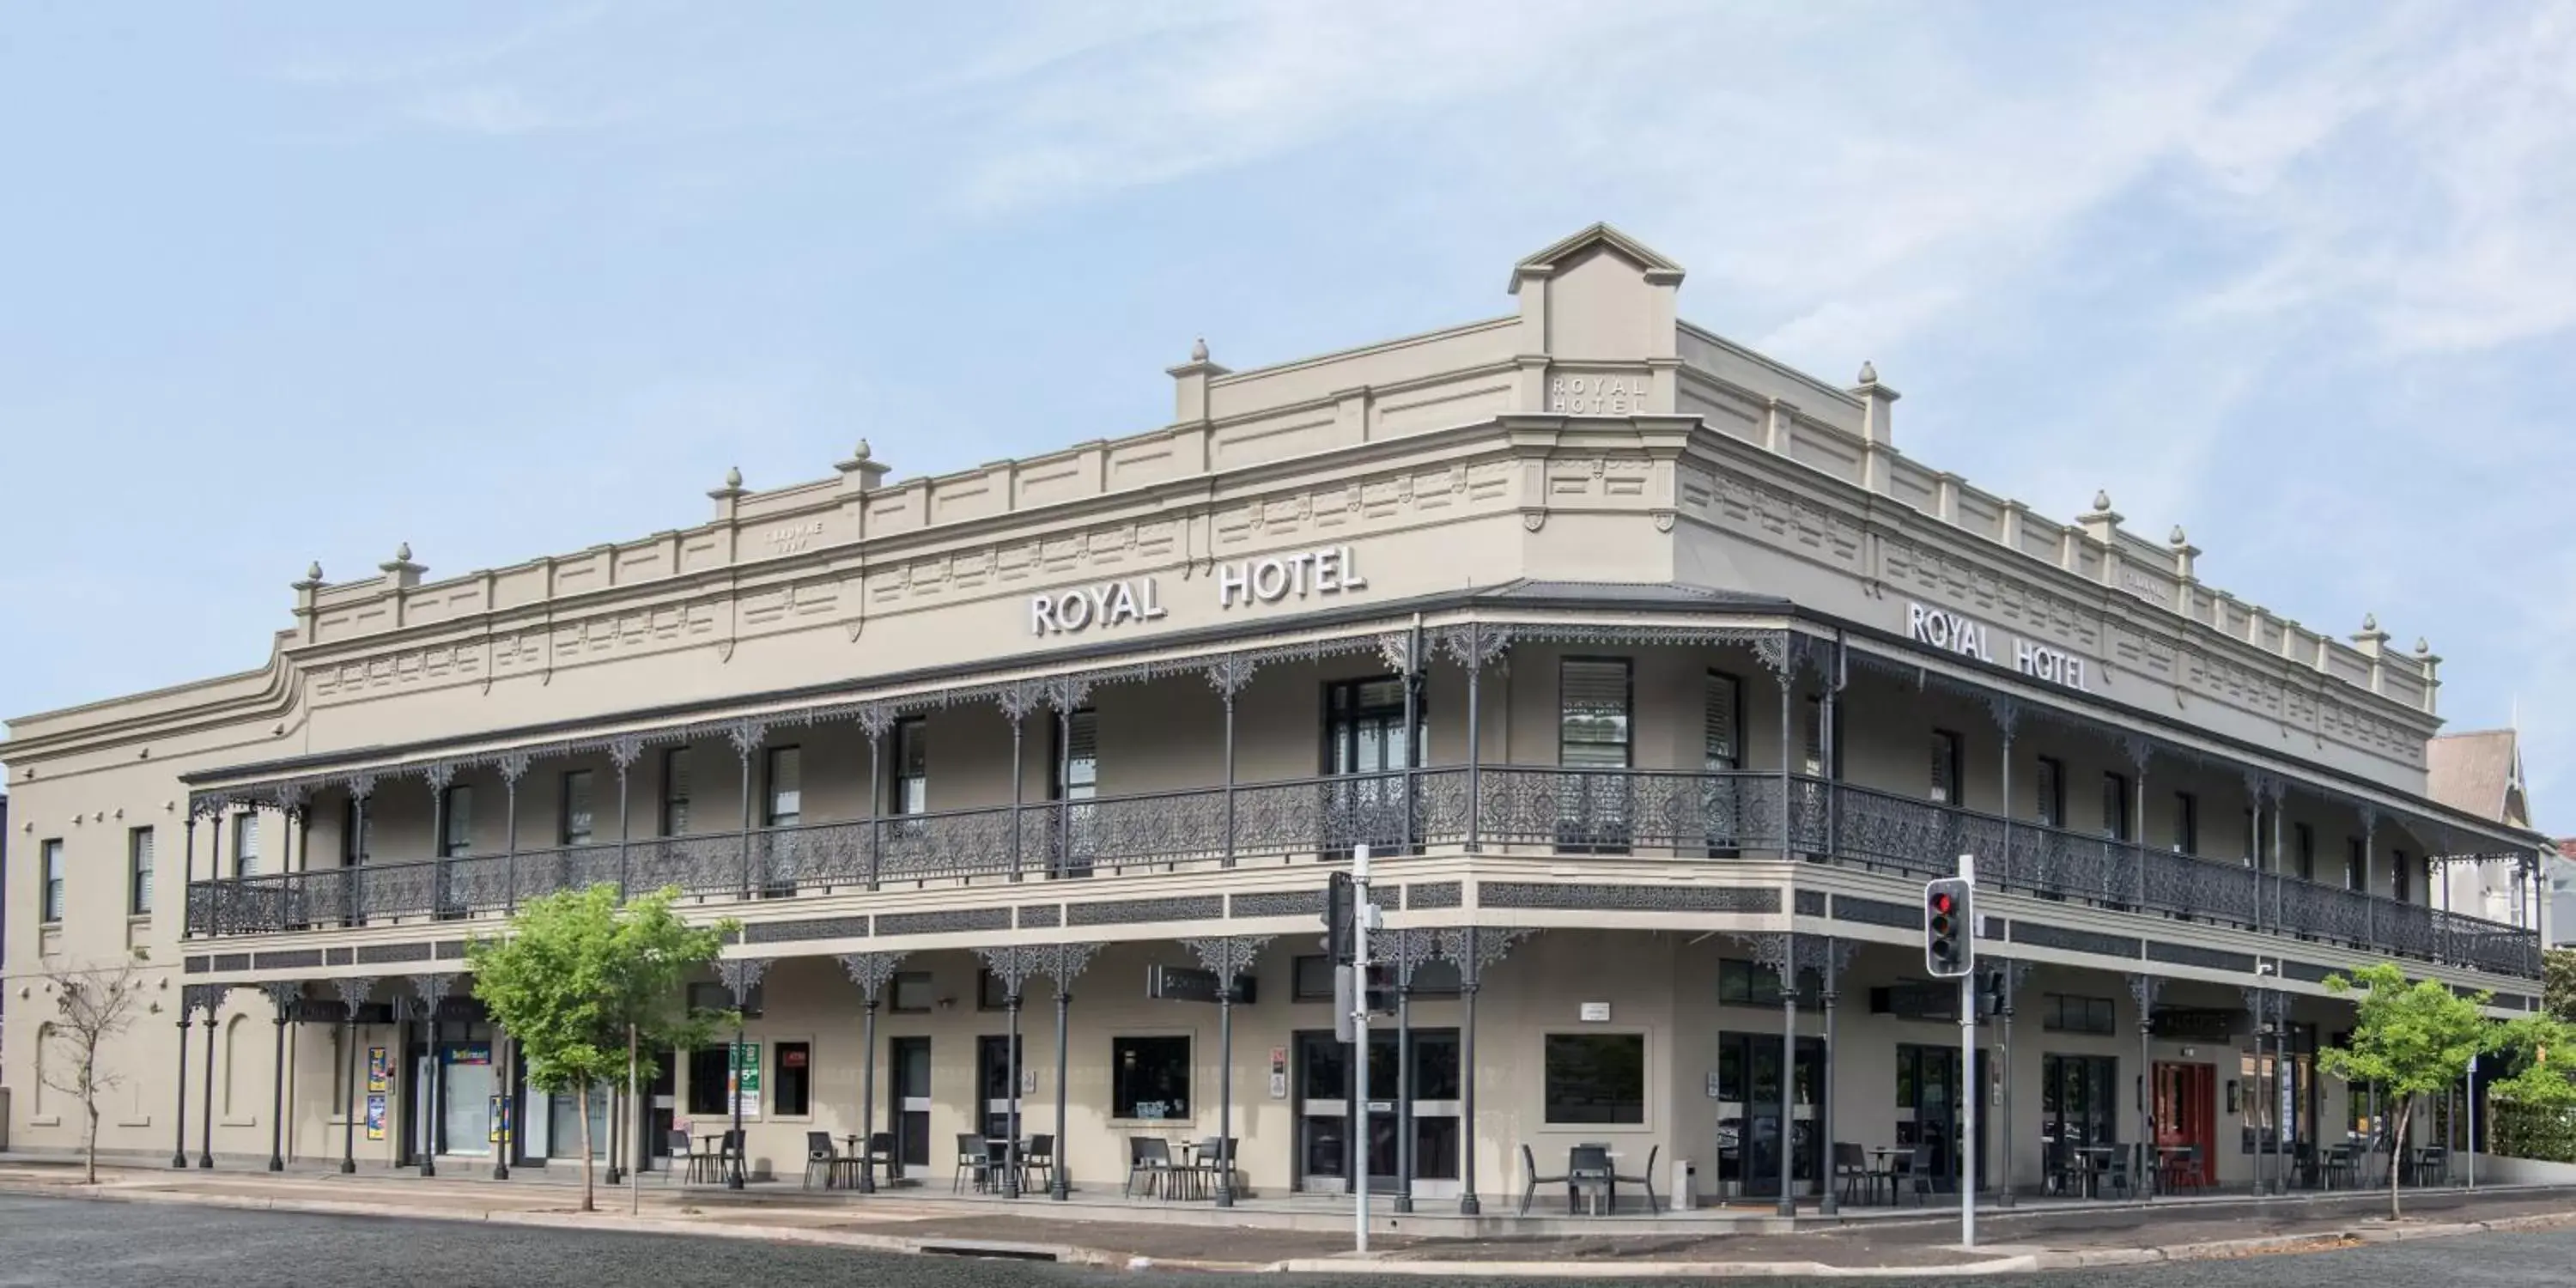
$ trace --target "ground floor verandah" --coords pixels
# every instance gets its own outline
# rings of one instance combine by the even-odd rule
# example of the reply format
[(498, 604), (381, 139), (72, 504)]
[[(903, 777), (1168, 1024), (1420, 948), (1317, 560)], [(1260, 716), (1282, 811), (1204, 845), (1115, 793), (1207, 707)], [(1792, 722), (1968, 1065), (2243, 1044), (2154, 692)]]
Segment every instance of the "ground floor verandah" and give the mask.
[[(1365, 1131), (1371, 1188), (1423, 1211), (1564, 1211), (1577, 1196), (1564, 1178), (1591, 1146), (1606, 1158), (1614, 1211), (1643, 1206), (1648, 1181), (1662, 1203), (1782, 1205), (1913, 1209), (1955, 1201), (1965, 1142), (1975, 1132), (1980, 1189), (2072, 1201), (2366, 1184), (2386, 1173), (2390, 1107), (2318, 1074), (2314, 1055), (2349, 1023), (2349, 1005), (2254, 975), (2239, 984), (2111, 971), (2034, 958), (1996, 962), (2011, 1007), (1978, 1025), (1972, 1066), (1960, 1061), (1956, 988), (1922, 980), (1920, 949), (1844, 938), (1563, 928), (1537, 932), (1392, 931), (1382, 938), (1412, 986), (1371, 1036), (1366, 1101), (1356, 1096), (1357, 1061), (1333, 1035), (1330, 969), (1315, 942), (1290, 936), (1138, 942), (1030, 949), (729, 960), (697, 1000), (745, 1011), (739, 1043), (665, 1054), (637, 1097), (594, 1096), (589, 1136), (601, 1161), (703, 1183), (852, 1184), (861, 1170), (809, 1157), (868, 1155), (867, 1181), (918, 1191), (1033, 1190), (1187, 1204), (1346, 1193)], [(507, 1034), (493, 1031), (452, 975), (349, 981), (349, 1011), (333, 989), (282, 986), (274, 1052), (236, 1049), (256, 1003), (218, 998), (223, 1049), (156, 1090), (200, 1116), (179, 1126), (175, 1161), (275, 1152), (277, 1160), (500, 1171), (575, 1161), (583, 1135), (578, 1104), (531, 1088)], [(1228, 1006), (1148, 997), (1150, 974), (1239, 962), (1241, 999)], [(2409, 1151), (2464, 1135), (2419, 1113)], [(2447, 1178), (2454, 1163), (2407, 1154), (2409, 1184)], [(1779, 969), (1785, 943), (1798, 988), (1784, 995)]]

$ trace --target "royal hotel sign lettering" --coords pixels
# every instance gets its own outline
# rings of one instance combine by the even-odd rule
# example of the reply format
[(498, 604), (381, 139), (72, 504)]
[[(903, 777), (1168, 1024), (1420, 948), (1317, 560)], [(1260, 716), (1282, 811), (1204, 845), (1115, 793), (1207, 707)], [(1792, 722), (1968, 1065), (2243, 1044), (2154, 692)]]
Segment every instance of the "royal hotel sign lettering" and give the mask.
[[(1369, 588), (1350, 546), (1334, 546), (1219, 564), (1216, 570), (1217, 609), (1263, 608), (1288, 601), (1335, 597)], [(1088, 629), (1138, 624), (1167, 616), (1156, 578), (1147, 575), (1030, 597), (1029, 618), (1032, 635), (1042, 636), (1080, 633)]]
[[(1991, 664), (1999, 664), (1988, 625), (1944, 609), (1910, 602), (1907, 607), (1907, 635), (1915, 642)], [(2086, 659), (2057, 648), (2014, 637), (2010, 640), (2011, 665), (2019, 672), (2033, 678), (2082, 691), (2088, 690)]]

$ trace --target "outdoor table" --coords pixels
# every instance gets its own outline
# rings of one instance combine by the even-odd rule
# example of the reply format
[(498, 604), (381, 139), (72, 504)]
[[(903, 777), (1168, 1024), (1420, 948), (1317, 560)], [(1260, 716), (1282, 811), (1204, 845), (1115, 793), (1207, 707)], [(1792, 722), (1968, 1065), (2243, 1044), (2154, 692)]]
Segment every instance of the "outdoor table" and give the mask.
[(1898, 1175), (1895, 1169), (1895, 1160), (1901, 1157), (1910, 1158), (1912, 1151), (1911, 1147), (1887, 1145), (1875, 1146), (1865, 1147), (1873, 1166), (1867, 1175), (1873, 1195), (1882, 1180), (1887, 1188), (1889, 1205), (1893, 1206), (1898, 1203)]
[(2094, 1199), (2100, 1198), (2100, 1181), (2118, 1147), (2114, 1146), (2096, 1145), (2077, 1147), (2071, 1151), (2083, 1164), (2083, 1179), (2084, 1197)]

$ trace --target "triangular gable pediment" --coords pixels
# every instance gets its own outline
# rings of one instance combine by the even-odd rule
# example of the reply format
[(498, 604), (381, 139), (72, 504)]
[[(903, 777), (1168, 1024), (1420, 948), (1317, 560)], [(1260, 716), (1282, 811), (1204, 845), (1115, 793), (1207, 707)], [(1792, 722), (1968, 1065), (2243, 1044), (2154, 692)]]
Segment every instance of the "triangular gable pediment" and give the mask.
[(1594, 224), (1518, 262), (1509, 289), (1516, 294), (1526, 279), (1554, 277), (1561, 268), (1597, 249), (1607, 250), (1638, 266), (1652, 283), (1677, 285), (1685, 273), (1682, 266), (1605, 222)]

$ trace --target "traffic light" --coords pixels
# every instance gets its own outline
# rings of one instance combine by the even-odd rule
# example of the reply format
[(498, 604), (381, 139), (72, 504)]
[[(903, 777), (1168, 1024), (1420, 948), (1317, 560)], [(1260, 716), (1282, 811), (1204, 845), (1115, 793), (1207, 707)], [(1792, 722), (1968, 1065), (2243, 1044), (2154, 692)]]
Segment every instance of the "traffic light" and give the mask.
[(1354, 887), (1353, 876), (1343, 870), (1330, 873), (1324, 915), (1327, 932), (1326, 944), (1330, 961), (1336, 966), (1352, 964), (1356, 956)]
[(1924, 888), (1924, 928), (1927, 971), (1936, 978), (1959, 978), (1973, 970), (1974, 945), (1971, 883), (1955, 877), (1930, 881)]
[(1393, 1015), (1397, 1009), (1397, 992), (1394, 968), (1388, 963), (1372, 962), (1369, 968), (1366, 992), (1366, 1009), (1376, 1015)]

